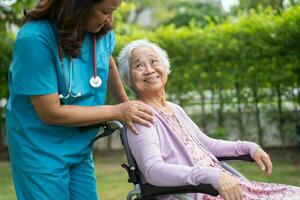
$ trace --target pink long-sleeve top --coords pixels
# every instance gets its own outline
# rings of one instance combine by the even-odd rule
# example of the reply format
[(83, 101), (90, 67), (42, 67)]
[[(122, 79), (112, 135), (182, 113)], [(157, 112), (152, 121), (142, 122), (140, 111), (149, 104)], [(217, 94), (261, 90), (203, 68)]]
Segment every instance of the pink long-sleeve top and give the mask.
[[(128, 130), (128, 139), (130, 148), (139, 168), (142, 173), (142, 180), (150, 184), (160, 186), (172, 186), (197, 185), (201, 183), (210, 184), (217, 189), (221, 169), (214, 167), (200, 167), (195, 164), (191, 155), (191, 154), (184, 144), (164, 119), (159, 114), (155, 109), (155, 119), (151, 128), (136, 124), (139, 130), (139, 134), (137, 135)], [(168, 101), (176, 117), (179, 121), (187, 130), (192, 135), (194, 139), (201, 143), (208, 151), (212, 153), (212, 159), (216, 160), (215, 157), (230, 156), (237, 156), (250, 153), (251, 156), (259, 146), (255, 143), (243, 141), (236, 141), (236, 142), (213, 139), (204, 134), (192, 120), (188, 116), (184, 110), (179, 106)]]

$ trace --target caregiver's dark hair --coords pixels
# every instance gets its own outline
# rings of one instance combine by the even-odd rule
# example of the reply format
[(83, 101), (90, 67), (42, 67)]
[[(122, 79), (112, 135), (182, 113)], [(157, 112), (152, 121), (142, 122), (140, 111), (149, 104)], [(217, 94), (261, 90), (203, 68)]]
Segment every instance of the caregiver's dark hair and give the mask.
[[(52, 21), (56, 27), (59, 35), (59, 42), (63, 49), (66, 54), (72, 57), (76, 57), (80, 54), (80, 50), (82, 46), (84, 33), (85, 29), (84, 25), (84, 21), (85, 17), (90, 9), (94, 3), (100, 3), (106, 0), (39, 0), (34, 9), (24, 13), (24, 19), (23, 23), (34, 20), (40, 20), (47, 19)], [(98, 38), (99, 37), (106, 34), (110, 30), (113, 28), (112, 24), (106, 24), (97, 34)]]

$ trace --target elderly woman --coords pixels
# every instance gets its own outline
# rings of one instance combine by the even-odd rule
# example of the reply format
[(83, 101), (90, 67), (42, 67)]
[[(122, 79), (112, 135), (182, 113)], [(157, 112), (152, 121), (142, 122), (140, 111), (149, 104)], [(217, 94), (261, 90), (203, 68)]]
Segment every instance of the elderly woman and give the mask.
[[(137, 40), (130, 43), (123, 48), (119, 56), (119, 70), (123, 80), (135, 94), (137, 99), (149, 105), (155, 114), (155, 122), (149, 127), (137, 124), (140, 134), (136, 135), (130, 129), (128, 134), (129, 144), (133, 155), (141, 171), (143, 180), (153, 185), (162, 186), (167, 186), (196, 185), (203, 183), (210, 184), (219, 191), (220, 195), (216, 197), (199, 194), (188, 194), (193, 200), (204, 199), (223, 199), (227, 200), (256, 199), (264, 200), (277, 199), (300, 199), (300, 188), (292, 186), (277, 184), (262, 183), (246, 180), (236, 176), (223, 169), (216, 157), (229, 156), (237, 156), (246, 154), (250, 154), (260, 168), (268, 177), (272, 171), (272, 164), (267, 153), (266, 153), (256, 144), (251, 142), (241, 141), (232, 142), (213, 139), (204, 134), (188, 116), (180, 106), (166, 100), (165, 87), (170, 70), (168, 57), (165, 51), (155, 44), (145, 40)], [(176, 199), (172, 196), (162, 196), (158, 199)]]

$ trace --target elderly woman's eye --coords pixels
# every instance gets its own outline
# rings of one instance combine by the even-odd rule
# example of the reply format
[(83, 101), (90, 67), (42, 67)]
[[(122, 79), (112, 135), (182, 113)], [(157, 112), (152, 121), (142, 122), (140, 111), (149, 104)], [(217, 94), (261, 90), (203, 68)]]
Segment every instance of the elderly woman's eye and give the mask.
[(155, 60), (151, 60), (151, 63), (157, 63), (159, 61)]
[(137, 64), (136, 67), (138, 69), (140, 69), (142, 66), (142, 64)]

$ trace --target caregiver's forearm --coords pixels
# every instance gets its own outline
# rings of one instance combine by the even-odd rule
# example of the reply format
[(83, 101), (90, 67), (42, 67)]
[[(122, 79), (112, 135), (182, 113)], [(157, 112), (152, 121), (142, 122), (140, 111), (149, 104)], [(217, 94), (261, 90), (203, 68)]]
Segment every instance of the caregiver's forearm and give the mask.
[(53, 94), (36, 96), (32, 96), (31, 100), (37, 114), (43, 122), (53, 125), (78, 126), (85, 126), (112, 120), (117, 119), (120, 113), (118, 109), (118, 105), (112, 106), (89, 106), (67, 105), (61, 105), (59, 99), (58, 94), (57, 93)]

